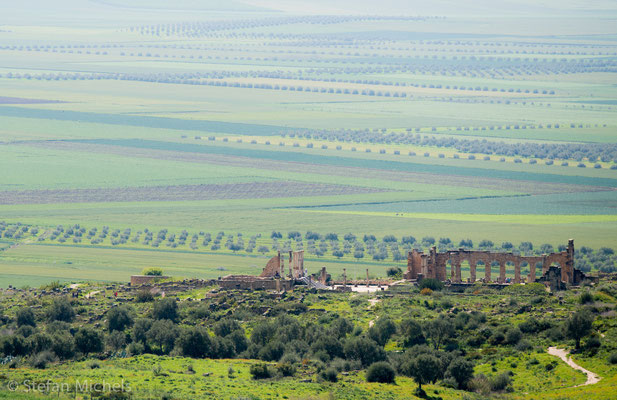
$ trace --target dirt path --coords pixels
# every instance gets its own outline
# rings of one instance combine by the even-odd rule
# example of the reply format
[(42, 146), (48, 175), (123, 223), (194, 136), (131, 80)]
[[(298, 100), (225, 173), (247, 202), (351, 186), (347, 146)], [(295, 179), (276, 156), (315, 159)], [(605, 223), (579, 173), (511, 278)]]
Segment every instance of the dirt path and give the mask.
[[(369, 307), (369, 309), (373, 308), (379, 301), (380, 303), (380, 299), (370, 299), (368, 300), (370, 304)], [(374, 320), (369, 321), (369, 328), (373, 326), (377, 318), (373, 319)]]
[(85, 298), (93, 298), (96, 294), (101, 293), (101, 291), (92, 291), (85, 295)]
[(569, 356), (569, 352), (564, 349), (560, 349), (555, 347), (548, 347), (548, 354), (556, 356), (563, 360), (567, 364), (571, 367), (577, 370), (581, 371), (587, 375), (587, 381), (580, 385), (574, 387), (589, 385), (593, 384), (598, 383), (601, 377), (594, 373), (580, 366), (573, 361)]

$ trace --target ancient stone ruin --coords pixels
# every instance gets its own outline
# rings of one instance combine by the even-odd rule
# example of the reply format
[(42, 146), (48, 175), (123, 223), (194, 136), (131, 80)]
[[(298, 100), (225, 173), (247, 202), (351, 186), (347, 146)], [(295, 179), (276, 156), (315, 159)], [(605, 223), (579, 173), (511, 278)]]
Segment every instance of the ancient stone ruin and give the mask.
[[(304, 269), (304, 251), (289, 251), (289, 271), (288, 278), (299, 279), (305, 276), (306, 273)], [(281, 256), (281, 252), (278, 252), (278, 254), (270, 259), (260, 275), (260, 277), (285, 277), (285, 258)]]
[[(560, 281), (565, 284), (578, 285), (586, 277), (581, 271), (574, 268), (574, 242), (571, 238), (565, 251), (537, 256), (523, 256), (514, 254), (510, 252), (506, 253), (466, 250), (461, 248), (457, 250), (442, 252), (437, 252), (436, 247), (432, 247), (428, 254), (415, 249), (408, 253), (408, 268), (403, 278), (410, 280), (418, 280), (424, 278), (433, 278), (443, 281), (449, 281), (455, 283), (463, 283), (461, 276), (461, 264), (465, 261), (469, 262), (470, 276), (465, 282), (473, 283), (477, 281), (477, 273), (478, 265), (482, 263), (484, 267), (484, 275), (482, 282), (493, 282), (491, 268), (494, 263), (499, 264), (499, 275), (496, 282), (502, 284), (511, 283), (536, 282), (536, 265), (541, 265), (543, 278), (548, 272), (551, 266), (557, 268), (552, 270), (551, 274), (559, 273)], [(514, 265), (514, 278), (511, 282), (506, 276), (506, 264)], [(529, 265), (529, 273), (527, 277), (521, 277), (521, 268), (523, 264)], [(448, 279), (448, 263), (450, 272)]]
[(303, 251), (290, 251), (288, 262), (288, 275), (285, 274), (285, 258), (280, 252), (269, 260), (262, 272), (259, 276), (243, 275), (230, 275), (220, 278), (217, 282), (222, 288), (233, 289), (256, 290), (258, 289), (282, 291), (289, 290), (295, 285), (296, 280), (301, 280), (306, 278), (306, 272), (304, 268), (304, 255)]

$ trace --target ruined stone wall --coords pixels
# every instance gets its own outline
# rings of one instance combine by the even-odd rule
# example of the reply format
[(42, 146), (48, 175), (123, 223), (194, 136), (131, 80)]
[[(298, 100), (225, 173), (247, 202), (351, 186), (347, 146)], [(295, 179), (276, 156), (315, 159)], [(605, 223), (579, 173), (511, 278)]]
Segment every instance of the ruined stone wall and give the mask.
[(277, 275), (278, 273), (280, 276), (281, 266), (281, 258), (280, 251), (277, 256), (272, 257), (268, 262), (260, 275), (260, 277), (273, 277)]
[(292, 277), (296, 279), (303, 277), (305, 275), (304, 266), (304, 251), (300, 250), (302, 251), (298, 251), (291, 253), (289, 254), (293, 256), (291, 261), (292, 265)]
[[(574, 245), (573, 240), (569, 240), (567, 250), (562, 252), (539, 256), (522, 256), (511, 253), (494, 253), (487, 251), (476, 251), (461, 249), (439, 253), (432, 247), (428, 254), (415, 250), (408, 253), (408, 269), (404, 276), (407, 279), (417, 279), (419, 274), (427, 278), (433, 278), (443, 281), (449, 279), (453, 282), (458, 283), (462, 282), (461, 271), (461, 264), (466, 260), (470, 265), (470, 282), (476, 282), (478, 273), (477, 269), (480, 264), (484, 264), (484, 282), (493, 282), (492, 269), (493, 264), (499, 265), (499, 273), (497, 277), (497, 283), (507, 283), (506, 268), (509, 263), (514, 269), (514, 283), (522, 283), (521, 268), (524, 264), (528, 264), (530, 271), (527, 277), (527, 282), (534, 282), (536, 278), (536, 265), (541, 263), (542, 274), (546, 273), (551, 265), (558, 264), (561, 269), (561, 281), (568, 283), (575, 283), (574, 264)], [(450, 273), (448, 278), (447, 270), (449, 264)]]
[(170, 278), (166, 276), (143, 275), (134, 275), (132, 276), (131, 277), (131, 286), (137, 286), (141, 285), (154, 283), (155, 281), (162, 280)]
[(216, 281), (219, 286), (225, 289), (254, 290), (271, 290), (282, 291), (291, 290), (294, 284), (294, 280), (284, 279), (266, 278), (247, 275), (229, 275), (231, 276), (226, 276)]

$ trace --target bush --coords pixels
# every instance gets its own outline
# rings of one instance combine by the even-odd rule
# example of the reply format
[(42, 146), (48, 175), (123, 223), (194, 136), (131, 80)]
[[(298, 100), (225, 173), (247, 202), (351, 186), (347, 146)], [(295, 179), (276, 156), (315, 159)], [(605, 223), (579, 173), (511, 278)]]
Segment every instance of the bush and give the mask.
[(391, 365), (384, 361), (371, 364), (367, 371), (366, 376), (367, 382), (392, 383), (396, 382), (395, 381), (395, 372)]
[(468, 382), (472, 379), (474, 367), (473, 363), (461, 357), (458, 357), (451, 362), (446, 372), (446, 378), (452, 378), (457, 384), (456, 388), (461, 389), (466, 389)]
[(52, 336), (52, 344), (51, 349), (59, 358), (64, 360), (70, 358), (74, 356), (75, 348), (74, 339), (72, 335), (67, 331), (62, 332), (58, 332)]
[(17, 335), (6, 335), (0, 336), (0, 354), (7, 356), (16, 356), (23, 355), (26, 351), (26, 343), (24, 337)]
[(484, 395), (488, 395), (491, 390), (491, 385), (489, 380), (486, 376), (482, 374), (478, 374), (469, 382), (468, 387), (471, 391)]
[(372, 340), (364, 337), (355, 337), (347, 340), (344, 346), (344, 352), (347, 359), (354, 360), (359, 360), (364, 367), (379, 361), (384, 361), (386, 358), (386, 352)]
[(144, 268), (142, 271), (142, 275), (151, 276), (162, 276), (163, 274), (163, 270), (160, 268), (151, 267), (149, 268)]
[(126, 335), (122, 332), (117, 330), (112, 332), (106, 337), (105, 342), (107, 347), (114, 351), (117, 351), (125, 347), (126, 343)]
[(142, 289), (137, 292), (135, 299), (138, 303), (142, 303), (154, 301), (154, 297), (151, 292), (147, 289)]
[(387, 277), (397, 277), (402, 276), (402, 272), (401, 268), (397, 267), (391, 267), (386, 270)]
[(420, 294), (423, 295), (427, 296), (431, 296), (433, 292), (430, 288), (423, 288), (422, 290), (421, 288)]
[(491, 390), (495, 392), (500, 391), (504, 391), (508, 389), (512, 382), (511, 376), (509, 372), (505, 372), (501, 374), (494, 377), (490, 379), (490, 384)]
[(507, 332), (505, 338), (507, 343), (511, 345), (515, 345), (518, 344), (522, 337), (522, 333), (520, 329), (515, 327), (511, 327)]
[(143, 354), (145, 351), (145, 347), (142, 343), (136, 342), (132, 342), (128, 347), (127, 349), (129, 354), (132, 356)]
[(259, 352), (259, 358), (265, 361), (278, 361), (283, 355), (285, 350), (283, 344), (277, 341), (272, 341), (265, 345)]
[(438, 280), (433, 278), (425, 278), (420, 281), (419, 286), (420, 289), (428, 288), (432, 290), (433, 291), (440, 291), (444, 288), (444, 284)]
[(38, 369), (45, 369), (47, 366), (49, 364), (57, 361), (57, 357), (50, 351), (42, 351), (32, 358), (30, 362), (31, 366)]
[(75, 340), (75, 345), (77, 350), (85, 354), (88, 354), (94, 352), (99, 352), (103, 350), (103, 342), (101, 334), (90, 328), (80, 328), (76, 333), (74, 338)]
[(128, 307), (124, 306), (111, 308), (107, 313), (107, 327), (109, 332), (116, 331), (123, 331), (129, 327), (133, 324), (133, 319), (131, 315), (131, 311)]
[(516, 345), (515, 347), (517, 351), (524, 352), (529, 350), (533, 348), (532, 344), (529, 341), (525, 340), (520, 340)]
[(295, 375), (296, 371), (296, 367), (292, 364), (288, 363), (281, 363), (277, 365), (277, 369), (280, 374), (285, 377), (287, 377)]
[(152, 313), (153, 318), (161, 320), (165, 319), (176, 322), (178, 316), (177, 311), (177, 303), (174, 299), (170, 298), (166, 298), (155, 302)]
[(266, 379), (271, 377), (271, 372), (267, 364), (255, 364), (250, 366), (250, 373), (253, 379)]
[(385, 317), (377, 320), (377, 321), (368, 331), (368, 336), (381, 346), (385, 346), (387, 342), (390, 338), (396, 331), (396, 326), (392, 320), (387, 317)]
[(582, 293), (579, 298), (579, 303), (584, 305), (585, 304), (592, 303), (594, 302), (594, 298), (592, 294), (588, 291), (586, 291)]
[(609, 355), (608, 360), (609, 363), (614, 365), (617, 364), (617, 352), (614, 352)]
[(331, 382), (337, 382), (338, 380), (338, 374), (336, 369), (331, 367), (330, 367), (321, 372), (320, 375), (324, 380)]
[(75, 313), (69, 301), (66, 297), (60, 297), (54, 299), (51, 305), (46, 311), (47, 317), (49, 321), (57, 321), (72, 322), (75, 316)]
[(176, 345), (180, 348), (182, 355), (195, 358), (203, 358), (212, 354), (212, 343), (209, 335), (202, 327), (192, 327), (184, 330), (177, 339)]
[(36, 322), (34, 313), (31, 308), (23, 307), (18, 310), (16, 314), (16, 322), (19, 327), (24, 326), (29, 326), (36, 327)]

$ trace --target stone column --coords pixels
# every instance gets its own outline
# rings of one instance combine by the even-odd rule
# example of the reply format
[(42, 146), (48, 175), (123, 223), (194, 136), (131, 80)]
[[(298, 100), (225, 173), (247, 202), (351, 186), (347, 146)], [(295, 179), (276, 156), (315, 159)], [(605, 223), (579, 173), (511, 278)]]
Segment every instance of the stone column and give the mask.
[(326, 285), (327, 280), (327, 276), (326, 267), (322, 267), (320, 277), (320, 283), (323, 283), (321, 284)]
[(455, 265), (455, 272), (456, 270), (455, 280), (457, 283), (461, 283), (462, 281), (461, 265), (459, 261)]
[(470, 262), (469, 261), (470, 273), (470, 281), (471, 283), (475, 283), (476, 279), (476, 266), (474, 263)]
[(562, 280), (570, 284), (574, 284), (574, 243), (574, 239), (569, 239), (568, 242), (566, 261), (562, 267)]
[(347, 285), (347, 281), (346, 270), (344, 267), (343, 272), (343, 286), (346, 287)]
[(532, 283), (535, 282), (536, 276), (536, 263), (534, 262), (530, 263), (529, 262), (529, 267), (530, 271), (528, 277), (528, 283)]
[(450, 272), (451, 277), (450, 278), (451, 281), (454, 282), (456, 278), (456, 274), (455, 265), (452, 261), (450, 264), (451, 269)]
[(504, 262), (500, 262), (500, 270), (499, 283), (505, 283), (506, 279), (506, 263)]
[(486, 282), (490, 282), (491, 280), (491, 267), (492, 267), (490, 262), (485, 262), (485, 280)]
[(514, 281), (516, 284), (520, 284), (521, 282), (520, 269), (521, 271), (520, 263), (516, 263), (514, 264), (515, 274)]
[(366, 286), (369, 287), (369, 271), (367, 267), (366, 272)]

